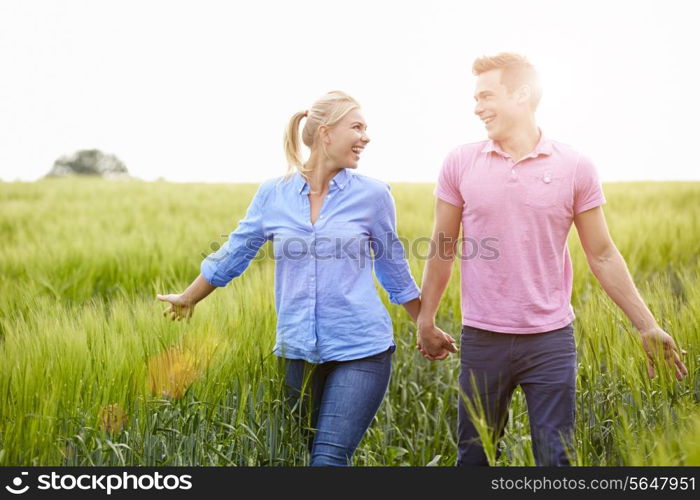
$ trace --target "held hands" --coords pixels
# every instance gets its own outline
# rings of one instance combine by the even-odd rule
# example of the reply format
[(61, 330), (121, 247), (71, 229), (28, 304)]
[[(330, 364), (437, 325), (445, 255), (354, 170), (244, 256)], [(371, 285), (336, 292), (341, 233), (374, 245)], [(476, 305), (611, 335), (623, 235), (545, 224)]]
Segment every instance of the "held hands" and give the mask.
[(195, 304), (183, 297), (184, 294), (170, 294), (164, 295), (158, 294), (157, 299), (164, 302), (168, 302), (170, 306), (162, 312), (165, 317), (169, 316), (171, 320), (176, 321), (183, 319), (189, 319), (192, 315), (194, 310)]
[(679, 350), (673, 338), (666, 332), (657, 326), (657, 327), (641, 332), (640, 333), (643, 347), (648, 357), (647, 364), (648, 374), (650, 378), (655, 378), (655, 360), (659, 359), (662, 355), (669, 367), (673, 369), (677, 380), (682, 380), (689, 372), (679, 356), (686, 354), (686, 350)]
[(419, 321), (418, 328), (418, 335), (416, 347), (425, 358), (431, 361), (444, 360), (451, 353), (456, 353), (457, 349), (454, 345), (455, 339), (433, 324), (421, 324)]

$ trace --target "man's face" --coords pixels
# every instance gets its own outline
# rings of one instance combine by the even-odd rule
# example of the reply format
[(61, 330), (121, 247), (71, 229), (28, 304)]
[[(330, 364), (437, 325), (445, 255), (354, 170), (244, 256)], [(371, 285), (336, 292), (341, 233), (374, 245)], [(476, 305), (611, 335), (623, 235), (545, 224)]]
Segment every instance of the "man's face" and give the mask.
[(518, 122), (522, 120), (524, 109), (522, 96), (516, 91), (511, 94), (505, 85), (500, 82), (502, 69), (495, 69), (478, 75), (474, 97), (476, 102), (474, 113), (484, 122), (489, 138), (495, 141), (501, 140), (508, 137)]

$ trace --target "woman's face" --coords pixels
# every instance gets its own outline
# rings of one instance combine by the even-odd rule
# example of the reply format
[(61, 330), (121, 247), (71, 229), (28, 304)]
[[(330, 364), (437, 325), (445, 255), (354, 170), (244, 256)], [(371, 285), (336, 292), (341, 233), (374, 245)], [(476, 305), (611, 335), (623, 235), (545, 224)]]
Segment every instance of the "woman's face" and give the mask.
[(332, 161), (334, 161), (339, 168), (357, 168), (360, 156), (364, 148), (370, 140), (366, 133), (367, 126), (359, 110), (355, 109), (350, 112), (332, 128), (327, 130), (327, 134), (324, 140), (325, 150)]

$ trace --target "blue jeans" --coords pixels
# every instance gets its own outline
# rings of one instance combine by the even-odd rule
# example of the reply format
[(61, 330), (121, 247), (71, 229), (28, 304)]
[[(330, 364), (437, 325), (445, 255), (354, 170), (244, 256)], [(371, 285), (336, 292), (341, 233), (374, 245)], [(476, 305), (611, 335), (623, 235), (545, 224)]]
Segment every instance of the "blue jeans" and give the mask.
[(514, 389), (519, 385), (525, 394), (529, 416), (534, 454), (537, 465), (558, 466), (570, 465), (565, 451), (572, 443), (575, 412), (576, 368), (576, 351), (572, 323), (562, 328), (545, 333), (527, 334), (505, 334), (463, 326), (461, 341), (461, 366), (459, 380), (461, 391), (458, 413), (458, 454), (457, 465), (489, 465), (475, 427), (470, 419), (463, 397), (474, 403), (480, 401), (488, 424), (496, 440), (501, 437), (508, 417), (508, 408)]
[(391, 374), (391, 358), (396, 346), (392, 346), (388, 350), (369, 357), (348, 361), (311, 364), (301, 360), (285, 359), (285, 379), (288, 401), (293, 407), (310, 389), (311, 411), (311, 427), (315, 429), (315, 435), (310, 442), (311, 466), (343, 466), (352, 465), (352, 456), (360, 441), (374, 418), (386, 392)]

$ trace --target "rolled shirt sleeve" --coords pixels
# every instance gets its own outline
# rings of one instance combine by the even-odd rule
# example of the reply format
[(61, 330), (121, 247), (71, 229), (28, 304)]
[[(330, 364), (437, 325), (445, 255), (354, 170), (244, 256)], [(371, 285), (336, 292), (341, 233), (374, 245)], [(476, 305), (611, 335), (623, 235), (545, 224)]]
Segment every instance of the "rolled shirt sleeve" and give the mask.
[(200, 265), (200, 272), (211, 285), (221, 287), (227, 285), (231, 280), (244, 272), (261, 247), (269, 238), (264, 229), (264, 210), (267, 197), (268, 186), (264, 184), (259, 188), (247, 210), (245, 217), (240, 222), (235, 231), (231, 233), (225, 244), (217, 251), (207, 256)]
[(377, 197), (377, 203), (376, 218), (372, 227), (372, 232), (370, 240), (370, 245), (374, 254), (375, 273), (379, 282), (389, 295), (389, 300), (395, 304), (401, 304), (420, 297), (420, 291), (410, 272), (409, 266), (404, 253), (404, 249), (396, 231), (396, 221), (395, 204), (388, 185), (384, 185), (382, 190)]

